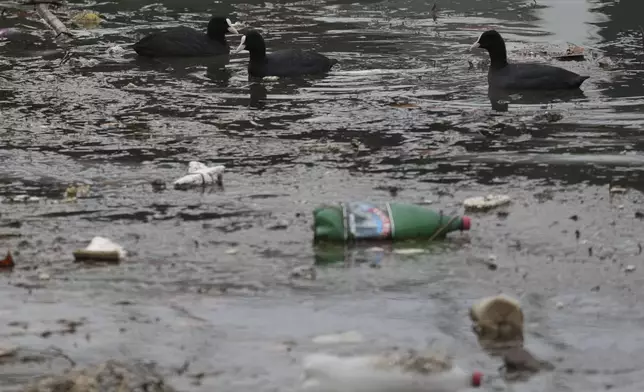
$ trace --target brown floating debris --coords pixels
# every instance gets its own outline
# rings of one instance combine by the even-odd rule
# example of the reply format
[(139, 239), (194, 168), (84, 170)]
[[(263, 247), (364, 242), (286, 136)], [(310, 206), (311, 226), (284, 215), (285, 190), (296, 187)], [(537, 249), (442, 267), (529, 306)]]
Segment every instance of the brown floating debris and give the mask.
[(177, 392), (174, 388), (168, 385), (156, 369), (154, 365), (141, 363), (124, 363), (113, 360), (109, 360), (103, 364), (92, 366), (79, 370), (73, 370), (60, 375), (45, 377), (33, 382), (22, 391), (25, 392), (81, 391), (85, 392), (96, 391), (132, 392), (136, 391), (157, 392)]
[(470, 317), (474, 324), (473, 328), (478, 337), (480, 344), (485, 347), (503, 347), (522, 346), (523, 342), (523, 333), (524, 317), (519, 302), (512, 298), (502, 294), (500, 295), (485, 298), (472, 305), (470, 312)]
[(15, 266), (13, 258), (10, 252), (11, 251), (8, 251), (6, 257), (0, 261), (0, 269), (12, 268)]
[(554, 59), (562, 61), (581, 61), (585, 60), (584, 52), (584, 48), (576, 45), (571, 45), (566, 51), (564, 55), (559, 56), (555, 56)]

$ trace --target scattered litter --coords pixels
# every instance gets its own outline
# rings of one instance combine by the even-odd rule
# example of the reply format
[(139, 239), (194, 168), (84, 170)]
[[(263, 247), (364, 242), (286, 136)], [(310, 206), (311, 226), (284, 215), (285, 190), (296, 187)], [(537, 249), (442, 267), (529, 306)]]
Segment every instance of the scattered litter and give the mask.
[(558, 309), (562, 309), (564, 306), (565, 305), (561, 302), (557, 302), (555, 305), (556, 308)]
[(41, 273), (38, 275), (38, 279), (41, 280), (50, 280), (51, 278), (51, 276), (49, 274), (45, 273)]
[(36, 203), (41, 202), (42, 198), (35, 196), (30, 196), (26, 194), (22, 194), (20, 195), (19, 195), (3, 197), (0, 201), (4, 203)]
[(505, 195), (497, 195), (491, 194), (484, 197), (482, 196), (474, 197), (464, 200), (463, 204), (465, 209), (474, 210), (487, 210), (504, 205), (509, 204), (511, 200), (509, 196)]
[(554, 59), (562, 61), (581, 61), (585, 60), (584, 52), (584, 48), (576, 45), (570, 45), (565, 54), (559, 56), (555, 56)]
[(106, 238), (97, 236), (93, 238), (89, 245), (84, 249), (74, 251), (73, 255), (76, 261), (97, 261), (118, 262), (122, 260), (126, 257), (126, 251), (119, 245)]
[(628, 265), (624, 268), (624, 272), (631, 273), (629, 272), (634, 272), (636, 269), (637, 268), (633, 265)]
[[(15, 347), (5, 346), (0, 349), (0, 361), (3, 371), (11, 374), (14, 380), (27, 380), (31, 381), (34, 375), (40, 374), (62, 373), (69, 371), (75, 365), (74, 361), (70, 358), (61, 350), (53, 346), (46, 349), (33, 349), (19, 346)], [(9, 388), (15, 390), (34, 392), (44, 392), (61, 391), (61, 389), (25, 389), (21, 388), (17, 389)], [(86, 391), (88, 389), (77, 389), (76, 391)], [(1, 388), (5, 390), (8, 388)]]
[(314, 266), (296, 266), (290, 273), (290, 277), (293, 278), (315, 280), (317, 276), (317, 271)]
[(279, 77), (277, 76), (266, 76), (262, 79), (265, 81), (278, 81), (279, 79)]
[(9, 269), (14, 267), (15, 266), (13, 258), (10, 251), (7, 251), (7, 253), (4, 259), (0, 260), (0, 269)]
[(209, 167), (202, 163), (195, 161), (190, 161), (188, 171), (189, 174), (175, 181), (174, 184), (175, 189), (186, 189), (195, 186), (202, 186), (212, 184), (222, 185), (223, 181), (223, 174), (225, 167), (221, 165), (217, 166)]
[(503, 295), (499, 295), (485, 298), (472, 305), (470, 312), (470, 317), (474, 324), (474, 330), (478, 337), (480, 345), (485, 345), (506, 344), (515, 345), (523, 343), (523, 337), (524, 317), (519, 302), (513, 298)]
[(322, 335), (314, 337), (312, 341), (317, 344), (330, 344), (353, 343), (360, 343), (364, 341), (363, 336), (359, 332), (355, 331), (348, 331), (344, 332), (335, 334)]
[(78, 198), (83, 198), (88, 196), (90, 192), (90, 185), (79, 184), (77, 185), (71, 185), (66, 188), (64, 196), (66, 201), (74, 201)]
[(238, 253), (238, 249), (236, 248), (230, 248), (226, 250), (225, 253), (231, 255)]
[(135, 391), (160, 392), (176, 392), (159, 373), (153, 363), (144, 363), (140, 362), (128, 363), (110, 360), (104, 363), (79, 370), (71, 370), (55, 376), (47, 376), (31, 383), (23, 392), (31, 392), (76, 391), (114, 391), (131, 392)]

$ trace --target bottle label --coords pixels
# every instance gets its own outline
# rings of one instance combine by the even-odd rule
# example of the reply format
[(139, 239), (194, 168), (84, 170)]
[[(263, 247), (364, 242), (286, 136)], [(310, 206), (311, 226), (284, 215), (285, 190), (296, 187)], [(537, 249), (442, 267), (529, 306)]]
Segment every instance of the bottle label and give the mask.
[(387, 239), (391, 238), (392, 232), (392, 222), (390, 212), (387, 204), (381, 206), (369, 203), (359, 202), (350, 202), (345, 205), (345, 216), (347, 220), (348, 236), (352, 239), (358, 240), (377, 239)]

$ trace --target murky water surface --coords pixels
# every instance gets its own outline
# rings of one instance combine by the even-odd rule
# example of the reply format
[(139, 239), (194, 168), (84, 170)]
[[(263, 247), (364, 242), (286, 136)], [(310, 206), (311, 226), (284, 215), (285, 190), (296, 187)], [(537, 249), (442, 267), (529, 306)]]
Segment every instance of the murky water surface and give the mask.
[[(634, 0), (453, 1), (439, 4), (438, 21), (433, 20), (429, 2), (412, 0), (350, 2), (330, 0), (265, 3), (252, 0), (212, 3), (191, 0), (133, 1), (73, 4), (100, 12), (106, 20), (97, 30), (80, 30), (73, 46), (58, 44), (34, 21), (9, 12), (0, 23), (31, 33), (27, 38), (0, 42), (0, 163), (0, 251), (12, 248), (18, 267), (2, 277), (2, 345), (21, 345), (35, 349), (56, 346), (80, 364), (115, 358), (155, 360), (182, 391), (292, 391), (299, 377), (301, 356), (311, 351), (362, 352), (380, 348), (436, 345), (449, 349), (461, 364), (495, 374), (500, 363), (478, 348), (466, 311), (478, 297), (504, 292), (522, 299), (527, 318), (527, 346), (541, 357), (558, 363), (558, 370), (509, 386), (497, 378), (485, 390), (542, 391), (641, 391), (644, 386), (644, 313), (639, 305), (644, 277), (640, 242), (644, 232), (641, 218), (644, 104), (641, 70), (644, 53), (639, 25), (644, 3)], [(463, 198), (491, 193), (508, 193), (514, 201), (505, 214), (474, 214), (472, 231), (454, 235), (420, 255), (388, 255), (378, 269), (340, 264), (319, 269), (316, 281), (288, 279), (292, 267), (314, 263), (310, 213), (318, 203), (348, 200), (432, 201), (434, 208), (460, 212)], [(154, 28), (183, 24), (203, 29), (211, 13), (223, 13), (263, 31), (270, 51), (287, 47), (313, 48), (341, 61), (327, 77), (248, 83), (246, 69), (247, 53), (233, 55), (229, 62), (197, 60), (188, 62), (146, 61), (107, 49), (130, 44)], [(590, 48), (586, 61), (559, 64), (590, 77), (581, 93), (558, 96), (513, 95), (494, 111), (487, 93), (485, 55), (466, 51), (483, 29), (496, 28), (505, 36), (512, 59), (519, 61), (550, 61), (547, 53), (565, 52), (568, 42)], [(158, 190), (150, 181), (170, 182), (184, 174), (190, 159), (227, 166), (224, 188), (204, 191)], [(126, 246), (131, 258), (121, 265), (90, 267), (72, 262), (72, 250), (84, 247), (95, 234), (108, 237)], [(310, 341), (315, 335), (356, 329), (366, 337), (365, 344), (320, 349)], [(9, 390), (46, 369), (26, 365), (3, 369), (2, 390)], [(62, 198), (70, 183), (91, 184), (91, 196), (67, 204)], [(60, 333), (60, 319), (83, 320), (74, 333)], [(17, 195), (38, 196), (39, 202), (6, 202)], [(500, 268), (491, 272), (482, 260), (495, 254)], [(625, 187), (627, 193), (609, 194), (610, 185)], [(186, 373), (176, 372), (187, 359), (191, 363)], [(66, 49), (72, 58), (61, 64)]]

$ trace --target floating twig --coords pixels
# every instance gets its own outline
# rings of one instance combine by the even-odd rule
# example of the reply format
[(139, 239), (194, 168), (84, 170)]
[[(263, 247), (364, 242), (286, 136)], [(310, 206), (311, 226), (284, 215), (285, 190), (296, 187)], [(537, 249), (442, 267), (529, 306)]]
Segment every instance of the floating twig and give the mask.
[(40, 3), (36, 5), (36, 10), (38, 14), (49, 26), (56, 34), (56, 37), (58, 37), (62, 34), (67, 35), (65, 36), (73, 37), (66, 27), (49, 9), (49, 5), (47, 4)]

